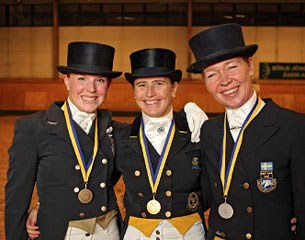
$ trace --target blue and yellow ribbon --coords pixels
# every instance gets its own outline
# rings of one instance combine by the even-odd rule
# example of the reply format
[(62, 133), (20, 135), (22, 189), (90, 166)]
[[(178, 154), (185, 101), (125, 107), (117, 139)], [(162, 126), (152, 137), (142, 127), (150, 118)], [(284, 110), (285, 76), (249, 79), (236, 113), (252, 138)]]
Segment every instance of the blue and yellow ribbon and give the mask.
[(225, 199), (228, 195), (228, 194), (230, 187), (237, 158), (239, 152), (242, 144), (244, 132), (247, 127), (250, 123), (255, 117), (260, 109), (262, 102), (261, 98), (258, 97), (255, 104), (249, 113), (244, 121), (233, 148), (231, 155), (230, 160), (228, 164), (227, 171), (225, 171), (226, 165), (226, 124), (227, 118), (226, 113), (224, 117), (223, 132), (223, 141), (221, 149), (220, 164), (220, 176), (223, 187), (223, 191)]
[(94, 143), (93, 150), (93, 154), (87, 164), (81, 148), (77, 135), (74, 125), (71, 112), (69, 105), (67, 101), (64, 102), (63, 108), (65, 119), (68, 131), (73, 148), (79, 164), (81, 169), (82, 176), (85, 183), (88, 183), (89, 177), (92, 170), (95, 159), (97, 154), (98, 148), (98, 124), (97, 126), (98, 120), (96, 116), (95, 122)]
[(144, 127), (143, 119), (141, 119), (141, 123), (139, 135), (140, 139), (140, 143), (145, 164), (147, 173), (148, 175), (150, 186), (153, 194), (155, 194), (157, 191), (158, 186), (161, 178), (164, 167), (169, 153), (170, 147), (171, 147), (175, 132), (175, 124), (173, 119), (172, 121), (166, 139), (162, 152), (158, 161), (157, 167), (155, 172), (154, 172), (151, 159), (150, 156), (147, 142), (145, 134)]

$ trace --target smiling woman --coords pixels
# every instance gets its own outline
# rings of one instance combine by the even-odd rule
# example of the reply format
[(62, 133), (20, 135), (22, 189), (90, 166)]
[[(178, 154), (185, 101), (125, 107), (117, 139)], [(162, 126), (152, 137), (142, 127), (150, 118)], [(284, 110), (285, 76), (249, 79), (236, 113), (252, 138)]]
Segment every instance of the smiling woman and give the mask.
[(215, 100), (227, 108), (235, 108), (239, 107), (248, 99), (252, 96), (253, 92), (252, 82), (252, 78), (254, 71), (253, 66), (253, 62), (252, 58), (237, 57), (225, 61), (214, 64), (210, 66), (203, 70), (203, 77), (207, 90), (214, 96)]
[[(196, 60), (187, 70), (192, 73), (202, 73), (207, 89), (218, 102), (225, 107), (225, 112), (207, 122), (201, 129), (201, 146), (203, 150), (213, 198), (209, 223), (208, 239), (258, 239), (263, 240), (276, 239), (280, 240), (295, 239), (305, 239), (305, 206), (299, 203), (305, 202), (305, 178), (304, 174), (305, 164), (304, 160), (305, 152), (304, 144), (305, 140), (305, 114), (292, 111), (279, 106), (269, 98), (262, 98), (252, 85), (253, 67), (253, 62), (252, 58), (258, 48), (257, 44), (246, 45), (241, 26), (235, 23), (231, 23), (211, 27), (200, 32), (192, 37), (189, 42)], [(291, 231), (290, 222), (295, 215), (298, 221), (297, 232)], [(267, 225), (269, 230), (264, 231)]]
[(110, 79), (101, 75), (97, 75), (79, 74), (69, 73), (71, 74), (64, 75), (64, 82), (69, 93), (69, 98), (76, 106), (80, 110), (85, 112), (90, 113), (94, 112), (104, 101), (106, 97), (107, 91), (111, 81)]
[(108, 45), (92, 42), (71, 42), (68, 46), (67, 66), (58, 66), (57, 70), (65, 75), (64, 80), (68, 93), (68, 98), (64, 101), (56, 101), (47, 109), (19, 119), (15, 123), (15, 129), (12, 144), (9, 149), (9, 165), (7, 173), (7, 183), (5, 189), (5, 227), (7, 240), (22, 239), (27, 239), (26, 225), (27, 213), (33, 190), (36, 184), (40, 203), (37, 216), (29, 225), (38, 225), (40, 238), (62, 239), (66, 236), (80, 236), (86, 233), (104, 239), (115, 240), (119, 239), (118, 223), (120, 216), (113, 187), (120, 177), (114, 171), (114, 151), (112, 131), (123, 124), (112, 121), (112, 114), (106, 110), (98, 109), (105, 99), (110, 80), (119, 76), (121, 72), (112, 71), (114, 48)]
[[(6, 174), (8, 167), (8, 149), (11, 143), (13, 136), (13, 130), (15, 121), (21, 116), (0, 116), (0, 124), (1, 128), (0, 135), (0, 186), (0, 192), (4, 192), (4, 189), (6, 181)], [(124, 217), (124, 210), (122, 201), (124, 189), (124, 183), (120, 179), (118, 183), (115, 187), (115, 193), (117, 197), (119, 208), (123, 217)], [(0, 240), (6, 239), (4, 233), (5, 235), (4, 224), (4, 194), (0, 194)], [(36, 188), (35, 188), (31, 203), (30, 208), (35, 208), (38, 201), (38, 196), (37, 198)], [(131, 117), (114, 117), (115, 120), (123, 122), (131, 122)]]
[(176, 92), (178, 87), (178, 83), (172, 83), (169, 77), (147, 77), (145, 78), (139, 78), (134, 81), (134, 95), (137, 105), (139, 106), (143, 113), (152, 117), (163, 117), (168, 114), (172, 107), (172, 98), (176, 97)]
[[(191, 141), (191, 134), (183, 115), (173, 111), (173, 98), (175, 97), (178, 85), (181, 79), (181, 70), (176, 69), (175, 65), (176, 56), (174, 52), (168, 49), (158, 48), (149, 48), (136, 51), (130, 55), (132, 73), (125, 73), (125, 78), (133, 87), (135, 100), (141, 111), (140, 115), (136, 117), (131, 125), (120, 132), (115, 136), (117, 152), (116, 157), (116, 167), (123, 177), (125, 185), (124, 206), (126, 210), (125, 227), (123, 233), (125, 240), (176, 239), (195, 240), (205, 239), (206, 224), (203, 213), (209, 207), (207, 189), (204, 184), (207, 184), (205, 171), (203, 167), (199, 144)], [(199, 119), (206, 119), (202, 115)]]

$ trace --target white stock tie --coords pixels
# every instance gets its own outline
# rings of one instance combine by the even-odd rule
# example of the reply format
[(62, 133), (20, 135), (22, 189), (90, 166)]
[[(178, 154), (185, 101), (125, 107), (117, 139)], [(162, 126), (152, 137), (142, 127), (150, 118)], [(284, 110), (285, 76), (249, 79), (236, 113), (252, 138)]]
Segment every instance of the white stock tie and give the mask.
[(150, 120), (146, 123), (145, 128), (145, 134), (148, 139), (154, 147), (159, 154), (160, 155), (161, 155), (165, 142), (166, 138), (171, 122), (169, 119), (162, 119), (158, 120)]

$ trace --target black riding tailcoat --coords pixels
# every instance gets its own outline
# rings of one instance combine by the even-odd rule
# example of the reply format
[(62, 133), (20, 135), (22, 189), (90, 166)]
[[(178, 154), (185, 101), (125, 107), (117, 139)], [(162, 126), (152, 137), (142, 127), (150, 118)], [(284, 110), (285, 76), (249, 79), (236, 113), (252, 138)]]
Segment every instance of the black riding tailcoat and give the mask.
[[(27, 117), (22, 118), (16, 121), (14, 138), (9, 151), (9, 169), (7, 175), (7, 182), (5, 190), (6, 196), (5, 218), (6, 240), (17, 240), (28, 239), (25, 224), (34, 186), (36, 182), (40, 205), (38, 215), (38, 225), (40, 229), (40, 239), (47, 240), (58, 240), (64, 238), (70, 220), (78, 220), (100, 216), (111, 210), (118, 210), (113, 187), (116, 181), (113, 174), (114, 162), (114, 156), (112, 150), (111, 140), (106, 131), (113, 123), (111, 119), (111, 113), (105, 110), (98, 110), (99, 146), (98, 151), (89, 180), (88, 187), (93, 193), (93, 200), (87, 204), (80, 203), (78, 199), (78, 191), (84, 188), (84, 184), (78, 162), (71, 143), (65, 121), (64, 114), (61, 108), (63, 102), (53, 104), (48, 110), (39, 112)], [(89, 136), (75, 124), (79, 139), (86, 159), (89, 159), (93, 151), (93, 137), (94, 123)]]
[[(141, 218), (150, 218), (165, 219), (183, 216), (198, 212), (202, 218), (204, 223), (203, 213), (209, 205), (207, 192), (209, 188), (206, 170), (201, 157), (201, 150), (199, 144), (191, 143), (189, 130), (184, 118), (174, 112), (174, 119), (176, 126), (176, 131), (174, 137), (155, 197), (161, 204), (161, 212), (153, 216), (147, 211), (146, 206), (148, 202), (153, 199), (152, 191), (150, 186), (141, 148), (139, 138), (140, 121), (141, 117), (136, 118), (132, 125), (128, 127), (116, 135), (116, 146), (117, 150), (116, 159), (116, 167), (123, 177), (126, 186), (124, 198), (124, 203), (126, 210), (126, 214), (125, 227), (127, 227), (129, 217), (133, 216)], [(149, 151), (152, 159), (152, 163), (155, 169), (160, 156), (149, 142)], [(188, 200), (192, 192), (196, 193), (199, 198), (199, 205), (194, 209), (190, 208), (191, 204)]]
[[(211, 182), (213, 197), (209, 223), (209, 235), (208, 239), (212, 239), (216, 233), (226, 239), (233, 240), (251, 239), (260, 240), (289, 240), (296, 239), (305, 240), (305, 119), (304, 114), (300, 114), (284, 109), (267, 99), (266, 104), (245, 130), (243, 142), (237, 159), (229, 192), (227, 202), (232, 205), (234, 212), (233, 217), (227, 220), (220, 217), (217, 210), (219, 205), (224, 202), (222, 186), (219, 172), (220, 148), (222, 144), (224, 115), (223, 114), (203, 124), (201, 136), (203, 149), (207, 157), (207, 169)], [(261, 163), (272, 163), (274, 168), (267, 174), (277, 184), (264, 193), (260, 180), (266, 174), (261, 169)], [(296, 236), (290, 229), (290, 220), (294, 215), (298, 219)], [(228, 162), (233, 144), (233, 140), (228, 129), (227, 158)]]

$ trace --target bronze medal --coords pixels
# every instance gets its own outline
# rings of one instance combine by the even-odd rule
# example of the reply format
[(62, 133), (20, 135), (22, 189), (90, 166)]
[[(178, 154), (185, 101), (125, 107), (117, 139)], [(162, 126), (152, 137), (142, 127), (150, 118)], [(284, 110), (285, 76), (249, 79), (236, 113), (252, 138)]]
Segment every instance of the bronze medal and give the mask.
[(227, 202), (223, 202), (225, 203), (220, 204), (218, 208), (218, 212), (221, 217), (225, 219), (229, 219), (233, 216), (234, 212), (233, 207), (229, 204)]
[(150, 200), (147, 204), (147, 210), (150, 214), (154, 215), (159, 213), (161, 209), (161, 205), (160, 202), (154, 199)]
[(93, 194), (92, 191), (86, 188), (82, 189), (78, 194), (78, 198), (81, 203), (86, 204), (87, 204), (91, 202), (93, 198)]

